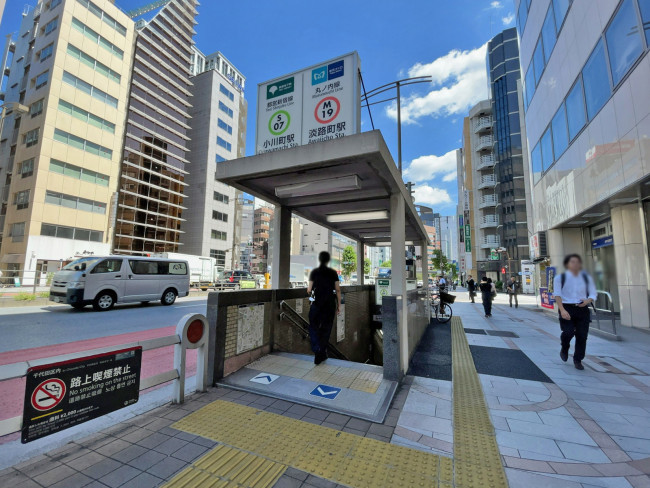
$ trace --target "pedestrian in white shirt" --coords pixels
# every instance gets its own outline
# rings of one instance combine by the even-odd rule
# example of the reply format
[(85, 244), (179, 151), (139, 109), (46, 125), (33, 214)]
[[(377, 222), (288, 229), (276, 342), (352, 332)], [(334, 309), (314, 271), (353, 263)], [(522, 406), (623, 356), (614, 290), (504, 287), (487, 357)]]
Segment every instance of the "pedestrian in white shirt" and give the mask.
[(597, 299), (597, 293), (594, 281), (583, 269), (582, 258), (577, 254), (570, 254), (564, 258), (565, 272), (555, 276), (553, 284), (553, 294), (559, 310), (559, 318), (561, 329), (561, 349), (560, 356), (563, 361), (567, 362), (571, 339), (575, 336), (575, 343), (573, 359), (575, 368), (579, 370), (585, 370), (582, 361), (585, 357), (586, 345), (591, 319), (589, 305)]

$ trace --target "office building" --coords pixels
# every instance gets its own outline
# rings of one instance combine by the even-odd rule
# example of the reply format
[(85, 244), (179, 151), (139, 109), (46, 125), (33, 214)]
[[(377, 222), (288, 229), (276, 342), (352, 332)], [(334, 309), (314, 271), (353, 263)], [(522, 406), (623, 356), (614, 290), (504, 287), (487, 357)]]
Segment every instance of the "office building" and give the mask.
[(465, 117), (463, 123), (463, 147), (456, 151), (457, 161), (458, 206), (457, 209), (459, 230), (458, 231), (458, 245), (459, 277), (463, 282), (470, 276), (477, 277), (476, 271), (474, 267), (472, 239), (473, 239), (472, 230), (474, 210), (474, 191), (472, 173), (472, 154), (470, 138), (470, 121), (469, 117)]
[(448, 260), (451, 263), (458, 263), (458, 243), (457, 220), (456, 216), (439, 216), (440, 228), (440, 237), (436, 239), (440, 242), (440, 248), (443, 254)]
[(251, 259), (251, 268), (254, 272), (265, 273), (269, 264), (269, 241), (274, 211), (273, 207), (265, 206), (254, 209), (253, 242), (253, 253)]
[[(183, 253), (215, 257), (218, 266), (227, 269), (238, 268), (240, 261), (242, 227), (244, 209), (243, 194), (217, 180), (219, 173), (219, 164), (224, 161), (245, 156), (245, 142), (247, 105), (244, 95), (245, 78), (236, 70), (237, 76), (225, 76), (222, 71), (223, 56), (219, 53), (209, 56), (203, 55), (197, 48), (192, 47), (193, 66), (204, 66), (202, 72), (194, 68), (195, 75), (191, 77), (192, 105), (189, 109), (191, 128), (188, 132), (191, 164), (185, 177), (185, 182), (191, 190), (184, 200), (185, 209), (180, 242)], [(228, 73), (235, 69), (228, 63)], [(248, 213), (245, 222), (253, 221)], [(250, 232), (245, 232), (247, 240), (251, 238)]]
[(150, 20), (140, 18), (136, 25), (137, 31), (124, 145), (115, 231), (114, 249), (116, 253), (143, 255), (155, 252), (181, 252), (181, 236), (186, 206), (184, 200), (188, 185), (185, 180), (189, 172), (189, 146), (190, 112), (192, 105), (190, 70), (197, 0), (171, 0), (155, 12)]
[(5, 278), (15, 276), (25, 284), (33, 283), (35, 272), (54, 272), (61, 263), (79, 256), (108, 254), (111, 249), (115, 198), (118, 187), (134, 46), (134, 23), (109, 0), (41, 0), (32, 8), (26, 8), (18, 31), (6, 50), (4, 73), (8, 73), (3, 94), (4, 104), (0, 142), (0, 180), (3, 184), (0, 229), (2, 236), (0, 259)]
[[(645, 328), (650, 327), (648, 229), (650, 186), (650, 96), (647, 85), (650, 74), (649, 40), (650, 5), (647, 1), (629, 0), (602, 2), (588, 2), (561, 0), (528, 2), (516, 0), (522, 69), (525, 73), (526, 127), (530, 159), (535, 228), (531, 241), (531, 253), (540, 264), (540, 287), (547, 288), (545, 267), (561, 270), (563, 257), (570, 252), (584, 255), (586, 268), (593, 274), (597, 288), (612, 296), (614, 310), (619, 311), (622, 324)], [(603, 307), (609, 306), (605, 293), (600, 293), (598, 304)]]

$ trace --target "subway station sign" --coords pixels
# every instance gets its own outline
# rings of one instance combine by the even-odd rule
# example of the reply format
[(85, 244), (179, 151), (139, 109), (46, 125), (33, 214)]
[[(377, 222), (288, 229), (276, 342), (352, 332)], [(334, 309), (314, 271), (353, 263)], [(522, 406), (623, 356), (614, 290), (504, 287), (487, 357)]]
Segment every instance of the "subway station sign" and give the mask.
[(135, 403), (139, 400), (140, 375), (142, 347), (135, 347), (57, 363), (48, 364), (30, 368), (27, 373), (21, 436), (22, 443), (27, 443), (107, 414)]
[(258, 85), (257, 123), (256, 128), (256, 155), (324, 141), (331, 140), (360, 132), (360, 86), (358, 73), (360, 64), (358, 54), (354, 52)]

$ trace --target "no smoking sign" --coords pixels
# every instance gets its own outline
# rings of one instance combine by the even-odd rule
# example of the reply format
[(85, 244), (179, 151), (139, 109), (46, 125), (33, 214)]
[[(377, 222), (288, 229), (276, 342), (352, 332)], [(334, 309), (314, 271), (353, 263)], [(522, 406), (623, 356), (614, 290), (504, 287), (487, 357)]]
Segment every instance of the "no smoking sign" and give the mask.
[(329, 97), (323, 98), (317, 105), (314, 112), (315, 119), (322, 124), (327, 124), (333, 121), (339, 114), (341, 108), (341, 104), (337, 97), (330, 96)]
[(61, 380), (56, 378), (52, 378), (41, 383), (36, 387), (31, 397), (31, 404), (34, 409), (41, 411), (47, 411), (59, 404), (62, 400), (66, 391), (65, 383)]

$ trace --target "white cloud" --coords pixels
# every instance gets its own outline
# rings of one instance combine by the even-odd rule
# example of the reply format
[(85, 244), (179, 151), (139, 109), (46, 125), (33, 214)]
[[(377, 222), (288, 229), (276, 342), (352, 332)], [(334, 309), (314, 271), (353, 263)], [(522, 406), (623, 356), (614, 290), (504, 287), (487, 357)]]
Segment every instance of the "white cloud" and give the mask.
[(453, 181), (456, 176), (457, 163), (456, 150), (452, 150), (442, 156), (430, 155), (421, 156), (413, 160), (404, 171), (404, 178), (411, 181), (416, 182), (428, 181), (439, 175), (443, 175), (443, 181)]
[(428, 185), (419, 185), (414, 188), (415, 203), (426, 204), (432, 206), (443, 204), (451, 204), (451, 198), (446, 190), (439, 188), (432, 187)]
[(499, 9), (503, 7), (501, 1), (499, 1), (495, 0), (490, 3), (490, 8), (495, 9)]
[(504, 26), (510, 26), (513, 22), (515, 18), (514, 13), (510, 12), (507, 16), (503, 17), (502, 18), (502, 22)]
[[(487, 43), (475, 49), (463, 51), (453, 50), (430, 63), (425, 64), (417, 63), (408, 70), (409, 77), (428, 75), (432, 77), (432, 89), (424, 95), (415, 95), (402, 100), (402, 122), (407, 123), (415, 123), (419, 118), (427, 116), (445, 116), (455, 114), (465, 114), (470, 107), (481, 100), (487, 98), (487, 78), (485, 64)], [(396, 121), (397, 115), (396, 102), (386, 109), (387, 115)]]

